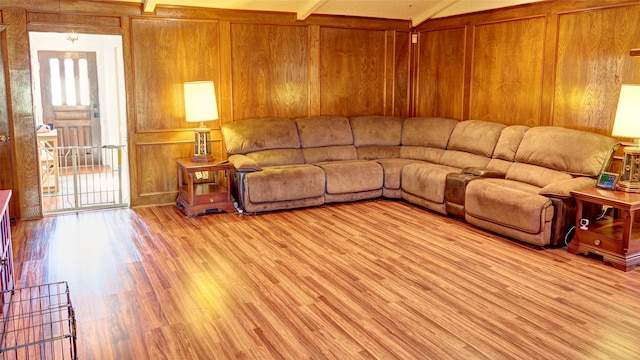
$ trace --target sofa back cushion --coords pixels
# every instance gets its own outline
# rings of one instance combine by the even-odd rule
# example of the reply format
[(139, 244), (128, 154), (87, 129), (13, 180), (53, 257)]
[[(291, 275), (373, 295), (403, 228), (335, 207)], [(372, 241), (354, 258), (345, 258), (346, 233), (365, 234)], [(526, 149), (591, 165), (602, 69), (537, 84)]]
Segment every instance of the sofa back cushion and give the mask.
[(401, 158), (407, 159), (427, 161), (433, 163), (440, 164), (442, 158), (446, 151), (444, 149), (421, 146), (406, 146), (402, 145), (400, 151)]
[(402, 145), (411, 146), (415, 146), (430, 147), (442, 149), (446, 149), (451, 133), (459, 122), (453, 119), (434, 117), (415, 117), (406, 119), (403, 123), (402, 134)]
[(315, 117), (299, 118), (295, 120), (300, 137), (301, 145), (303, 148), (348, 145), (353, 145), (353, 136), (348, 118), (336, 116), (317, 116)]
[(452, 131), (447, 147), (450, 150), (456, 150), (491, 158), (502, 131), (507, 126), (500, 123), (478, 120), (466, 120), (458, 123)]
[(353, 142), (356, 147), (377, 145), (375, 146), (381, 146), (400, 145), (401, 141), (403, 119), (390, 116), (360, 116), (358, 117), (353, 117), (349, 119), (354, 138)]
[(516, 162), (537, 165), (579, 176), (587, 176), (596, 177), (602, 171), (607, 169), (615, 151), (619, 146), (619, 142), (613, 138), (589, 132), (550, 126), (542, 126), (529, 129), (525, 134), (516, 153)]
[(379, 159), (400, 158), (401, 156), (401, 146), (397, 145), (397, 146), (392, 145), (384, 146), (373, 146), (361, 146), (356, 148), (358, 157), (358, 159), (371, 160)]
[(269, 150), (258, 151), (246, 154), (247, 157), (255, 161), (260, 167), (264, 167), (281, 165), (302, 164), (305, 162), (302, 151), (301, 149), (273, 149)]
[(357, 159), (357, 155), (356, 148), (352, 145), (343, 145), (341, 146), (332, 146), (309, 148), (304, 148), (301, 150), (303, 154), (305, 163), (315, 164), (322, 162), (336, 161), (353, 160)]
[(289, 119), (281, 118), (266, 118), (264, 119), (254, 119), (240, 120), (229, 123), (222, 124), (221, 129), (223, 137), (228, 154), (245, 154), (250, 152), (274, 149), (285, 149), (300, 148), (300, 142), (295, 122)]
[(446, 150), (443, 154), (438, 163), (445, 165), (458, 168), (463, 169), (467, 167), (486, 167), (491, 159), (491, 158), (484, 156), (456, 150)]
[(573, 178), (573, 176), (565, 172), (560, 171), (540, 166), (522, 163), (513, 163), (508, 169), (506, 173), (506, 179), (522, 182), (542, 188), (553, 182), (564, 180), (569, 180)]
[(511, 162), (515, 160), (515, 155), (522, 140), (529, 127), (524, 125), (511, 125), (503, 129), (493, 154), (493, 158), (496, 159), (505, 160)]
[(315, 117), (299, 118), (295, 120), (300, 137), (304, 158), (306, 163), (316, 163), (330, 161), (352, 160), (357, 159), (356, 149), (353, 145), (353, 136), (348, 118), (337, 116), (317, 116)]

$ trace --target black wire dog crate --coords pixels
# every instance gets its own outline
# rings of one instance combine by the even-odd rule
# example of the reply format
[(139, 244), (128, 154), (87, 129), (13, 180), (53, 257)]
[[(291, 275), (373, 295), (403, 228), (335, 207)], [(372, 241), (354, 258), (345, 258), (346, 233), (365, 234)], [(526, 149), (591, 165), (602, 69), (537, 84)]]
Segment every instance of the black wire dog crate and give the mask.
[(3, 321), (0, 338), (0, 359), (36, 359), (40, 360), (57, 359), (70, 359), (77, 360), (75, 313), (71, 303), (69, 288), (67, 282), (57, 282), (5, 291), (12, 298), (3, 316)]

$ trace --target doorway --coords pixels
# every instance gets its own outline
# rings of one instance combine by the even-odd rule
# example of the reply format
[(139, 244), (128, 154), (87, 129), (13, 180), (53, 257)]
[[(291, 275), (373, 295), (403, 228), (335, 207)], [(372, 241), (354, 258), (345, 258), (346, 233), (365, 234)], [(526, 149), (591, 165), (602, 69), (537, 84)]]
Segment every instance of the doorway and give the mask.
[[(83, 155), (93, 155), (90, 161), (97, 161), (97, 154), (93, 154), (93, 149), (101, 147), (101, 127), (99, 105), (96, 52), (44, 51), (38, 51), (38, 58), (40, 69), (39, 75), (43, 116), (43, 123), (48, 125), (46, 129), (57, 129), (58, 147), (82, 147), (87, 153)], [(60, 155), (66, 158), (60, 160), (66, 163), (70, 163), (71, 152)], [(83, 162), (79, 165), (86, 165), (87, 156), (82, 156), (78, 159)]]
[(127, 137), (126, 104), (121, 36), (109, 35), (51, 33), (29, 32), (32, 62), (34, 109), (38, 147), (38, 156), (43, 214), (53, 214), (61, 212), (129, 206), (129, 182), (126, 141)]

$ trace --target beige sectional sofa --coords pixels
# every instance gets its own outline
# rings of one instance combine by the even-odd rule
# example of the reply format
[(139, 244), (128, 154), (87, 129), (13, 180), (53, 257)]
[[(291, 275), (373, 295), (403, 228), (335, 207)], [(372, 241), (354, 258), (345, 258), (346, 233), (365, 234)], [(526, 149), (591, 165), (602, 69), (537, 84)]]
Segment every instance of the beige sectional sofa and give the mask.
[(475, 120), (458, 121), (451, 119), (431, 117), (400, 118), (385, 116), (366, 116), (347, 118), (336, 115), (294, 119), (277, 118), (241, 120), (222, 125), (222, 133), (229, 160), (235, 167), (233, 182), (234, 192), (241, 208), (250, 213), (287, 209), (376, 198), (401, 199), (442, 214), (457, 216), (476, 226), (537, 246), (555, 245), (561, 243), (570, 226), (574, 223), (575, 205), (569, 191), (595, 185), (597, 175), (608, 168), (613, 155), (619, 144), (617, 140), (593, 133), (556, 127), (530, 127)]

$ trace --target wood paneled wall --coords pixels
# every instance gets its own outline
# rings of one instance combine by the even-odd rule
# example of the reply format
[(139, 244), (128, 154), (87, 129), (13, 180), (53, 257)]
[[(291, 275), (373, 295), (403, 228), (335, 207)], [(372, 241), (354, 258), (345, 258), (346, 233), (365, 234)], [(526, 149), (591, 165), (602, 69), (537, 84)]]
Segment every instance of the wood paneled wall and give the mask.
[[(397, 52), (409, 66), (409, 47), (396, 49), (396, 22), (390, 22), (391, 29), (368, 29), (364, 20), (357, 29), (276, 20), (271, 23), (257, 23), (213, 18), (209, 20), (187, 18), (178, 21), (161, 17), (134, 17), (131, 23), (133, 78), (135, 89), (135, 127), (131, 136), (135, 140), (132, 182), (133, 206), (173, 202), (176, 196), (177, 180), (174, 158), (192, 155), (192, 133), (181, 131), (189, 126), (184, 120), (181, 84), (185, 81), (214, 79), (218, 94), (220, 120), (211, 126), (215, 157), (220, 160), (226, 157), (221, 138), (220, 123), (253, 118), (279, 117), (292, 118), (320, 115), (340, 115), (349, 116), (357, 114), (389, 115), (408, 112), (408, 91), (395, 95), (394, 77), (402, 75), (404, 83), (409, 75), (396, 72), (394, 60)], [(396, 111), (394, 97), (403, 99), (398, 104), (407, 108)]]
[[(17, 0), (10, 9), (0, 5), (9, 120), (14, 142), (12, 149), (14, 192), (23, 219), (40, 216), (33, 120), (27, 31), (87, 32), (122, 35), (126, 78), (132, 206), (172, 203), (177, 195), (177, 171), (173, 159), (192, 155), (193, 127), (184, 121), (182, 82), (200, 80), (215, 80), (220, 120), (211, 124), (216, 159), (225, 158), (220, 130), (220, 123), (275, 116), (291, 118), (319, 115), (351, 115), (440, 116), (462, 119), (483, 119), (507, 124), (554, 125), (585, 130), (608, 135), (611, 130), (621, 83), (640, 83), (640, 58), (628, 56), (631, 48), (640, 48), (640, 0), (612, 0), (552, 1), (428, 21), (411, 30), (408, 21), (326, 16), (313, 16), (298, 22), (293, 14), (249, 12), (158, 6), (154, 14), (144, 14), (140, 5), (128, 3), (98, 3), (81, 0)], [(417, 44), (410, 43), (413, 30), (418, 34)]]
[(481, 119), (508, 124), (522, 124), (530, 126), (553, 125), (610, 135), (613, 124), (620, 87), (623, 83), (640, 84), (640, 57), (630, 57), (631, 48), (640, 48), (640, 5), (638, 1), (584, 1), (551, 1), (480, 13), (427, 21), (416, 28), (419, 38), (416, 60), (415, 90), (413, 108), (418, 116), (442, 116), (460, 119)]
[[(326, 16), (313, 16), (305, 21), (296, 21), (294, 14), (282, 14), (167, 7), (158, 6), (154, 14), (143, 14), (141, 6), (114, 3), (93, 7), (86, 1), (62, 1), (55, 6), (44, 0), (22, 1), (22, 27), (15, 32), (37, 31), (80, 32), (122, 34), (123, 39), (128, 108), (128, 133), (132, 206), (173, 203), (177, 195), (177, 172), (175, 158), (192, 156), (193, 150), (193, 125), (184, 121), (183, 91), (182, 84), (187, 81), (214, 80), (220, 120), (207, 124), (212, 130), (214, 155), (218, 160), (226, 157), (221, 138), (220, 123), (253, 118), (280, 117), (293, 118), (320, 115), (383, 115), (408, 116), (410, 108), (410, 21), (405, 21)], [(37, 197), (28, 201), (37, 207), (38, 184), (28, 191)], [(24, 42), (24, 57), (28, 58), (28, 44)], [(6, 26), (11, 29), (15, 23), (10, 21)], [(31, 129), (33, 124), (25, 122), (24, 126)]]
[(310, 80), (309, 72), (310, 50), (308, 44), (311, 30), (306, 26), (289, 26), (246, 24), (231, 24), (232, 88), (233, 115), (234, 119), (258, 118), (267, 116), (293, 118), (308, 116), (310, 96), (308, 89)]

